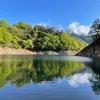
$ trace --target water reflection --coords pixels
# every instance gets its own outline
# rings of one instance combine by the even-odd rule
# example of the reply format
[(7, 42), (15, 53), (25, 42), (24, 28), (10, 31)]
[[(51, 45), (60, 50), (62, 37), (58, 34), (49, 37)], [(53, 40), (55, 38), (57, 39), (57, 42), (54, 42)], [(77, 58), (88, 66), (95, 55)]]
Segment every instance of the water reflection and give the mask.
[(76, 87), (83, 84), (89, 83), (89, 79), (93, 76), (92, 75), (91, 73), (84, 72), (86, 73), (77, 73), (73, 75), (70, 76), (68, 81), (71, 86)]
[(100, 94), (100, 58), (94, 58), (94, 59), (93, 63), (90, 63), (91, 66), (89, 67), (91, 67), (93, 72), (92, 75), (91, 79), (90, 80), (92, 86), (92, 90), (96, 93), (94, 94)]
[(74, 72), (81, 69), (83, 65), (83, 63), (81, 62), (66, 60), (51, 60), (35, 59), (37, 58), (33, 59), (30, 59), (26, 57), (26, 58), (24, 57), (23, 59), (19, 59), (19, 57), (17, 56), (11, 58), (9, 56), (9, 60), (7, 56), (7, 58), (3, 57), (0, 62), (0, 87), (4, 87), (7, 82), (10, 81), (11, 83), (12, 84), (18, 86), (23, 86), (23, 85), (31, 82), (31, 81), (35, 83), (39, 83), (43, 81), (51, 81), (56, 78), (60, 77), (61, 78), (68, 76)]
[(70, 86), (75, 87), (85, 84), (91, 84), (92, 89), (96, 94), (100, 94), (100, 67), (99, 58), (94, 58), (93, 61), (89, 58), (76, 57), (58, 56), (0, 56), (0, 87), (3, 87), (9, 82), (13, 85), (17, 87), (21, 87), (25, 84), (28, 84), (32, 82), (36, 84), (41, 83), (45, 83), (51, 81), (53, 82), (58, 81), (61, 79), (66, 78)]

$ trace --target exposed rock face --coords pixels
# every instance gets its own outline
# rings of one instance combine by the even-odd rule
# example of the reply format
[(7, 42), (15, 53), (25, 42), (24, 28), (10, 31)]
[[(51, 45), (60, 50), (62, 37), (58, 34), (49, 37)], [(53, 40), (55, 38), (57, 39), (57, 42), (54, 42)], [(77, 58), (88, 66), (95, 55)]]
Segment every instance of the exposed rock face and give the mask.
[(94, 57), (100, 57), (100, 40), (98, 40), (94, 42), (88, 46), (78, 53), (75, 55), (79, 56), (83, 56)]
[(78, 51), (37, 51), (37, 54), (41, 54), (54, 55), (74, 55), (78, 53)]
[(41, 54), (46, 55), (44, 54), (49, 55), (73, 55), (77, 54), (78, 51), (32, 51), (25, 49), (18, 49), (5, 47), (1, 47), (3, 48), (0, 48), (0, 55), (14, 54), (29, 54), (27, 55), (31, 54), (35, 55), (36, 54), (43, 55)]

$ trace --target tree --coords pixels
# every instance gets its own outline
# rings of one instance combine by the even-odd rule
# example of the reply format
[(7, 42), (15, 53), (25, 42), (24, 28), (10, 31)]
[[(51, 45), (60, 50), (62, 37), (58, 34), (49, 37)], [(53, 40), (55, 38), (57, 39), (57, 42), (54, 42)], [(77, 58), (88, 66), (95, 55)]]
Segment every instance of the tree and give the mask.
[(6, 46), (11, 47), (12, 46), (12, 42), (11, 44), (13, 37), (14, 36), (10, 33), (4, 28), (0, 28), (0, 45), (2, 46)]
[(45, 27), (42, 25), (43, 26), (39, 25), (35, 25), (34, 28), (34, 30), (36, 30), (44, 32), (45, 31)]
[(52, 27), (48, 27), (37, 25), (36, 25), (33, 27), (30, 25), (24, 22), (19, 22), (11, 26), (9, 26), (7, 22), (5, 20), (1, 20), (0, 23), (0, 46), (17, 48), (22, 48), (38, 50), (79, 50), (83, 48), (85, 46), (86, 46), (84, 42), (76, 38), (72, 37), (64, 32), (65, 31), (58, 31), (56, 28)]
[(89, 33), (90, 36), (92, 37), (93, 41), (99, 40), (100, 38), (100, 19), (96, 19), (93, 23), (91, 27), (91, 29)]
[(8, 23), (4, 20), (0, 20), (0, 27), (7, 28), (9, 27)]
[(32, 26), (26, 23), (21, 21), (22, 22), (17, 22), (19, 23), (12, 25), (15, 26), (19, 29), (28, 30), (32, 29)]
[(68, 41), (67, 34), (66, 33), (62, 33), (59, 35), (60, 45), (60, 49), (63, 50), (68, 50), (68, 44), (67, 46), (68, 42), (67, 39)]

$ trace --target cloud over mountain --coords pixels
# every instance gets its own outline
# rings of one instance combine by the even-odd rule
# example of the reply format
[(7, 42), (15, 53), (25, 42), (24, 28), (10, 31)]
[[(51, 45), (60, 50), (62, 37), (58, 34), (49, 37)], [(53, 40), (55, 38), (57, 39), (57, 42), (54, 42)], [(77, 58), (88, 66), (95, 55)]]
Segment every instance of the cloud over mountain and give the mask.
[(90, 30), (90, 25), (84, 26), (86, 25), (79, 25), (81, 24), (76, 21), (72, 22), (68, 27), (68, 28), (70, 31), (79, 35), (88, 35), (88, 34)]

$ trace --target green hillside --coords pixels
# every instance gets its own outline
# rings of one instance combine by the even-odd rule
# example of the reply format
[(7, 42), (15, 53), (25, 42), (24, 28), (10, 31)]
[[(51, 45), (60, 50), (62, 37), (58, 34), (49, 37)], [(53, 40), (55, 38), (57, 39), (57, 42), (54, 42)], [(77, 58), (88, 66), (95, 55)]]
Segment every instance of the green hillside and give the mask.
[(17, 48), (24, 48), (34, 50), (80, 50), (84, 48), (86, 45), (87, 47), (87, 43), (77, 38), (73, 37), (68, 34), (67, 34), (63, 31), (59, 31), (53, 27), (46, 27), (38, 25), (33, 26), (28, 24), (24, 22), (20, 22), (16, 23), (11, 26), (4, 20), (1, 20), (0, 23), (0, 47), (4, 47)]

